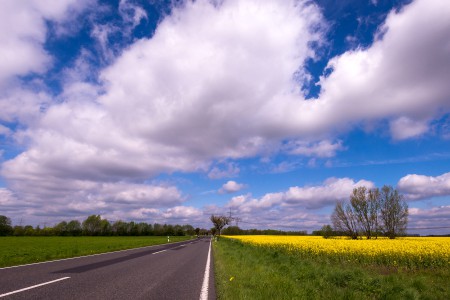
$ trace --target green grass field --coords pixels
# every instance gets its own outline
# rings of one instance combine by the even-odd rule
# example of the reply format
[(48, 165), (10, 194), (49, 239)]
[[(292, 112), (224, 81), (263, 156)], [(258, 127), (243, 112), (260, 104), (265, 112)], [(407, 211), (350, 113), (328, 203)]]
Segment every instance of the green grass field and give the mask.
[(213, 244), (217, 299), (363, 299), (450, 299), (450, 268), (441, 268), (409, 271), (380, 267), (363, 267), (356, 264), (348, 264), (324, 262), (317, 259), (300, 259), (281, 251), (277, 251), (250, 245), (231, 239), (223, 238)]
[[(0, 267), (4, 267), (45, 261), (80, 256), (134, 248), (167, 243), (167, 237), (163, 236), (116, 237), (101, 237), (0, 237)], [(190, 237), (178, 236), (170, 237), (170, 241), (175, 242), (190, 239)]]

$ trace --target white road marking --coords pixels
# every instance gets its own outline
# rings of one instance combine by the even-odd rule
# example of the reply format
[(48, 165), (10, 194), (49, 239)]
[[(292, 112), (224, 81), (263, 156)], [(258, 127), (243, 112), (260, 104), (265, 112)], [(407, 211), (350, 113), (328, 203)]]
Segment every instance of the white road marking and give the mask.
[(209, 249), (208, 253), (206, 266), (204, 276), (201, 292), (199, 300), (207, 300), (208, 298), (209, 279), (210, 267), (210, 263), (211, 245), (211, 240), (210, 242)]
[(156, 252), (152, 253), (152, 254), (156, 254), (161, 253), (166, 251), (168, 250), (163, 250)]
[(10, 292), (3, 294), (0, 295), (0, 299), (2, 297), (4, 297), (17, 293), (21, 292), (35, 288), (46, 285), (50, 284), (64, 280), (71, 278), (69, 277), (64, 277), (62, 278), (47, 282), (32, 286), (18, 290)]

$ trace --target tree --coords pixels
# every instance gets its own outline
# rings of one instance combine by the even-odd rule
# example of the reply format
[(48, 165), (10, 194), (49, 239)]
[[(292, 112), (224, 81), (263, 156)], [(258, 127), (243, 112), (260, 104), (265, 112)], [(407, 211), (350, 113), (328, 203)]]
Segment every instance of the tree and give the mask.
[(351, 205), (342, 201), (338, 201), (331, 217), (333, 225), (336, 231), (340, 231), (351, 237), (353, 239), (358, 239), (358, 221), (356, 216), (353, 210)]
[(68, 226), (67, 222), (65, 221), (63, 221), (54, 226), (54, 230), (56, 235), (65, 236), (68, 234), (67, 226)]
[(323, 227), (322, 225), (321, 231), (321, 235), (326, 239), (332, 236), (333, 234), (333, 230), (331, 226), (329, 225), (324, 225)]
[(408, 207), (407, 203), (403, 200), (403, 196), (395, 189), (390, 186), (384, 185), (381, 191), (380, 198), (380, 204), (381, 212), (380, 217), (383, 224), (383, 233), (391, 239), (394, 239), (398, 236), (406, 233), (406, 229), (408, 218)]
[(0, 215), (0, 236), (4, 236), (11, 235), (13, 231), (13, 229), (11, 225), (11, 221), (10, 218), (6, 217), (7, 216)]
[(338, 201), (331, 217), (335, 230), (342, 232), (354, 239), (357, 239), (359, 235), (364, 235), (369, 239), (373, 237), (377, 238), (379, 232), (381, 231), (387, 236), (392, 239), (399, 235), (404, 234), (406, 229), (408, 210), (407, 204), (403, 200), (403, 196), (398, 193), (398, 191), (389, 186), (383, 186), (381, 193), (378, 188), (368, 189), (362, 186), (354, 189), (350, 197), (350, 202)]
[(214, 237), (215, 235), (217, 231), (218, 230), (214, 227), (213, 226), (210, 230), (211, 233)]
[(32, 236), (35, 235), (35, 231), (33, 227), (34, 226), (28, 225), (27, 224), (24, 228), (24, 235), (28, 236)]
[(367, 239), (370, 239), (372, 236), (377, 235), (378, 227), (379, 198), (379, 192), (378, 188), (372, 189), (367, 191), (366, 187), (362, 186), (354, 189), (352, 194), (350, 197), (350, 202), (353, 210), (358, 222), (358, 229), (362, 234), (366, 235)]
[(100, 222), (100, 234), (104, 236), (110, 235), (111, 233), (111, 226), (110, 222), (106, 219), (102, 219)]
[(71, 220), (67, 225), (67, 230), (68, 234), (73, 236), (77, 236), (81, 235), (82, 231), (82, 228), (80, 222), (77, 220)]
[(219, 216), (211, 215), (210, 219), (216, 229), (219, 237), (224, 226), (228, 225), (230, 222), (230, 218), (225, 216)]
[(87, 218), (87, 219), (83, 221), (82, 225), (83, 231), (84, 234), (89, 236), (98, 235), (101, 231), (101, 219), (100, 215), (92, 215)]

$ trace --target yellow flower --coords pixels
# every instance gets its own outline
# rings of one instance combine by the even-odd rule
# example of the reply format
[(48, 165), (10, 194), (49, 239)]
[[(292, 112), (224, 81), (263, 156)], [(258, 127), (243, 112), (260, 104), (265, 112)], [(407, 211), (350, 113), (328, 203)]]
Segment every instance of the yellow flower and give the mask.
[(234, 276), (232, 276), (229, 280), (230, 282), (234, 280)]
[(405, 266), (410, 268), (433, 267), (446, 267), (450, 259), (450, 238), (422, 237), (414, 237), (400, 238), (393, 240), (381, 237), (370, 240), (365, 239), (357, 240), (352, 240), (344, 238), (325, 239), (315, 236), (229, 236), (228, 238), (238, 239), (245, 243), (261, 247), (265, 247), (277, 251), (284, 251), (289, 254), (302, 258), (314, 258), (325, 259), (329, 261), (347, 262), (348, 261), (356, 262), (368, 265), (372, 264), (390, 266)]

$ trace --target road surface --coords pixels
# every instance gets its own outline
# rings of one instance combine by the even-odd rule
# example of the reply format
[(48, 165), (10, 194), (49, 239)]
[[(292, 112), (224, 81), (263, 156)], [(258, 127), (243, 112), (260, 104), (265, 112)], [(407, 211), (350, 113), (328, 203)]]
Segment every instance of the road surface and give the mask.
[[(98, 255), (90, 256), (31, 265), (0, 269), (0, 299), (6, 299), (172, 299), (193, 299), (198, 300), (215, 299), (213, 264), (209, 238), (200, 239)], [(207, 264), (209, 254), (211, 258), (208, 269)]]

